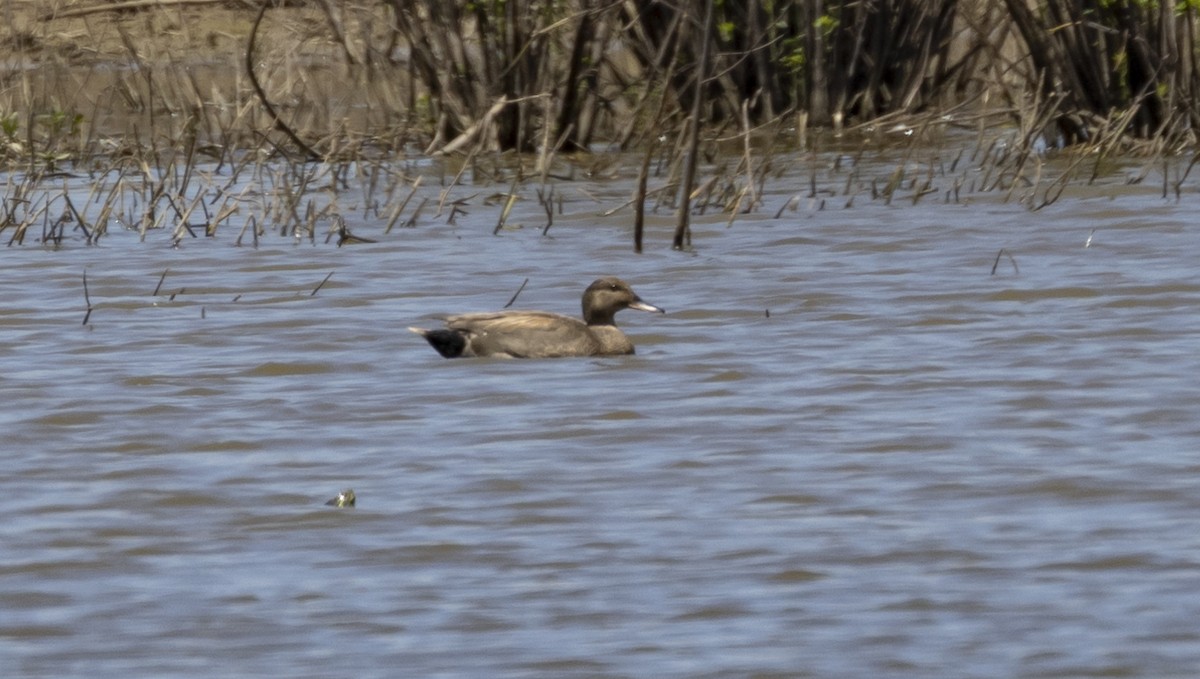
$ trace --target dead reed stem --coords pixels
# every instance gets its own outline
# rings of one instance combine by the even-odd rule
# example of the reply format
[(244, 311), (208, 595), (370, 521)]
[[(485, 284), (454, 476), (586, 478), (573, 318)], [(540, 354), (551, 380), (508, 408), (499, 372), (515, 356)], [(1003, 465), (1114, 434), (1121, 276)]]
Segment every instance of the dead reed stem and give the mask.
[(510, 308), (514, 304), (518, 297), (524, 289), (530, 279), (525, 278), (522, 283), (503, 307), (504, 308)]
[(1006, 249), (1001, 248), (999, 252), (997, 253), (990, 275), (995, 276), (1000, 261), (1002, 257), (1007, 256), (1013, 268), (1015, 273), (1019, 275), (1019, 269), (1015, 260), (1011, 254)]
[(85, 315), (82, 321), (81, 325), (86, 326), (93, 311), (93, 306), (90, 300), (90, 294), (89, 294), (87, 278), (85, 269), (82, 276), (84, 293), (85, 297), (86, 311)]
[(505, 199), (504, 205), (492, 233), (493, 236), (498, 235), (505, 225), (508, 217), (518, 197), (517, 188), (521, 180), (521, 173), (519, 167), (514, 176)]
[(331, 271), (312, 291), (309, 296), (312, 297), (316, 295), (319, 291), (331, 278), (335, 272)]
[(166, 268), (162, 274), (151, 296), (158, 296), (164, 282), (169, 272), (169, 268)]
[(699, 143), (702, 105), (704, 98), (704, 88), (707, 84), (709, 52), (713, 10), (713, 0), (705, 0), (705, 12), (700, 31), (701, 51), (695, 74), (695, 82), (692, 108), (687, 130), (688, 134), (684, 162), (683, 172), (677, 198), (677, 220), (673, 243), (673, 249), (680, 250), (690, 245), (690, 195), (695, 182)]

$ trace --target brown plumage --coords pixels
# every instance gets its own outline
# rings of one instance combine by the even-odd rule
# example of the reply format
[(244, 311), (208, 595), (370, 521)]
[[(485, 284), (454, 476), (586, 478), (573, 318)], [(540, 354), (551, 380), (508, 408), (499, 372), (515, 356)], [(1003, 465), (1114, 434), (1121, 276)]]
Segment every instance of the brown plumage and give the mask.
[(487, 356), (517, 358), (536, 358), (633, 354), (634, 346), (614, 322), (614, 313), (627, 308), (651, 312), (666, 313), (663, 309), (643, 302), (628, 284), (615, 277), (604, 277), (593, 282), (585, 291), (582, 298), (583, 320), (555, 313), (539, 311), (505, 311), (486, 313), (472, 313), (446, 317), (444, 329), (428, 330), (420, 328), (409, 329), (421, 335), (442, 355), (447, 358)]

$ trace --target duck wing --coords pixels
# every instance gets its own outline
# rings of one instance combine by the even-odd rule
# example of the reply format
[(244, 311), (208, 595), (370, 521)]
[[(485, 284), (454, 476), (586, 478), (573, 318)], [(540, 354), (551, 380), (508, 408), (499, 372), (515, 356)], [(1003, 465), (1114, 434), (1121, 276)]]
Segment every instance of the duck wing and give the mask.
[(464, 335), (471, 354), (478, 356), (499, 356), (519, 358), (529, 358), (596, 355), (600, 350), (600, 343), (585, 323), (575, 318), (555, 313), (534, 311), (506, 311), (502, 312), (462, 314), (446, 318), (446, 328)]

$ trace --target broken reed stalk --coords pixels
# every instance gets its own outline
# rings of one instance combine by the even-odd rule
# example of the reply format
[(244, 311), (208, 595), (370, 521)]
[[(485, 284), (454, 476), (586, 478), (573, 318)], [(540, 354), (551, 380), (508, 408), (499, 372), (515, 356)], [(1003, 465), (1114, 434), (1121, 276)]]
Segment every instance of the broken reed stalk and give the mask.
[[(635, 195), (633, 200), (635, 208), (634, 233), (634, 243), (635, 253), (643, 253), (644, 228), (648, 178), (651, 162), (665, 135), (653, 132), (648, 137), (646, 144), (647, 147), (640, 166)], [(662, 127), (666, 113), (667, 97), (666, 84), (673, 76), (678, 54), (677, 50), (666, 70), (659, 87), (658, 103), (654, 117), (654, 129), (659, 131)], [(677, 30), (683, 16), (680, 12), (670, 30), (672, 34)], [(633, 127), (630, 122), (630, 134)]]
[(460, 214), (468, 215), (470, 213), (462, 207), (470, 203), (466, 199), (460, 199), (451, 203), (451, 209), (446, 221), (447, 224), (453, 225), (457, 226), (457, 215)]
[(310, 297), (315, 296), (320, 289), (331, 279), (335, 272), (331, 271), (312, 291), (310, 294)]
[(401, 215), (403, 211), (417, 191), (420, 186), (422, 181), (422, 177), (418, 176), (413, 183), (410, 191), (406, 197), (400, 203), (393, 212), (384, 231), (384, 234), (389, 234)]
[(750, 100), (742, 100), (740, 122), (743, 129), (743, 152), (747, 186), (750, 201), (747, 211), (751, 211), (759, 204), (759, 197), (756, 190), (756, 184), (752, 162), (751, 133), (749, 114)]
[(152, 291), (152, 296), (158, 296), (164, 282), (169, 272), (169, 268), (166, 268), (162, 274), (153, 292)]
[(634, 201), (635, 216), (634, 221), (634, 247), (635, 253), (643, 253), (645, 206), (649, 168), (654, 154), (658, 145), (658, 137), (652, 137), (648, 144), (640, 165)]
[(747, 197), (748, 191), (747, 187), (742, 187), (738, 192), (735, 198), (732, 206), (729, 210), (729, 217), (726, 223), (726, 228), (731, 228), (737, 216), (741, 212), (743, 202), (745, 202)]
[(774, 215), (774, 219), (779, 219), (785, 210), (790, 210), (795, 211), (798, 207), (800, 199), (798, 194), (793, 194), (788, 200), (783, 203)]
[(498, 235), (505, 225), (512, 208), (516, 201), (517, 197), (516, 191), (521, 178), (521, 172), (519, 167), (515, 174), (508, 193), (505, 203), (495, 227), (492, 233), (493, 236)]
[(461, 179), (469, 167), (472, 167), (475, 158), (481, 147), (477, 146), (472, 148), (462, 163), (459, 169), (448, 185), (445, 185), (440, 195), (436, 214), (435, 216), (441, 215), (446, 201), (451, 190), (460, 183)]
[(503, 307), (504, 308), (510, 308), (514, 304), (516, 300), (527, 284), (530, 279), (526, 278), (524, 280), (517, 290)]
[(1001, 248), (997, 254), (990, 275), (995, 275), (1000, 261), (1003, 256), (1007, 256), (1013, 268), (1015, 273), (1019, 275), (1019, 269), (1015, 260), (1011, 254), (1005, 248)]
[(543, 207), (547, 216), (547, 222), (542, 231), (542, 236), (546, 236), (553, 223), (553, 217), (554, 209), (553, 202), (555, 190), (554, 185), (550, 185), (545, 191), (539, 187), (537, 191), (539, 202)]
[(256, 249), (257, 247), (257, 220), (252, 214), (245, 222), (241, 231), (235, 241), (235, 246), (240, 246), (243, 238), (247, 229), (253, 228), (253, 244)]
[(1178, 178), (1174, 185), (1174, 189), (1177, 201), (1179, 200), (1181, 193), (1181, 188), (1184, 181), (1198, 162), (1200, 162), (1200, 154), (1193, 154), (1187, 166)]
[(411, 228), (416, 226), (416, 223), (423, 209), (428, 202), (428, 198), (423, 197), (415, 210), (408, 220), (406, 220), (403, 226), (406, 228)]
[(70, 213), (75, 221), (77, 227), (83, 230), (88, 243), (91, 244), (92, 240), (91, 230), (89, 228), (83, 217), (75, 207), (73, 201), (72, 202), (64, 182), (63, 193), (63, 197)]
[(88, 288), (86, 269), (83, 272), (83, 286), (85, 298), (86, 312), (81, 325), (86, 326), (92, 313), (93, 309)]

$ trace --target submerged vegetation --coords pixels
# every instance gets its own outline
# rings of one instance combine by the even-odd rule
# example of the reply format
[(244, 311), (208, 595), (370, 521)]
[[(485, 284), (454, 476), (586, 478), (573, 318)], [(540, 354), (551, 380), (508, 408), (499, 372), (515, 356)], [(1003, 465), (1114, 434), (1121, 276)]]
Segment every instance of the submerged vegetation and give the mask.
[[(488, 0), (462, 3), (437, 0), (168, 0), (125, 2), (11, 0), (0, 11), (0, 163), (5, 167), (0, 236), (9, 244), (21, 244), (32, 231), (41, 242), (61, 243), (69, 230), (92, 243), (116, 223), (140, 233), (162, 229), (176, 242), (237, 224), (239, 243), (272, 231), (316, 240), (318, 222), (339, 245), (371, 241), (348, 233), (338, 195), (353, 187), (363, 195), (358, 208), (383, 221), (384, 231), (438, 217), (453, 221), (469, 204), (449, 189), (466, 181), (506, 185), (494, 231), (503, 230), (517, 194), (535, 195), (553, 224), (555, 180), (604, 174), (612, 162), (624, 162), (636, 177), (635, 244), (640, 250), (645, 209), (675, 211), (675, 247), (689, 245), (688, 219), (695, 213), (719, 209), (735, 216), (764, 208), (766, 182), (785, 168), (807, 167), (812, 181), (775, 212), (840, 196), (850, 206), (856, 197), (959, 200), (960, 191), (998, 191), (1036, 210), (1054, 201), (1074, 178), (1094, 182), (1115, 154), (1140, 156), (1145, 168), (1132, 182), (1161, 167), (1164, 195), (1182, 193), (1199, 122), (1200, 56), (1196, 44), (1198, 3), (1146, 0), (799, 0), (779, 2), (715, 0)], [(896, 166), (883, 177), (861, 176), (858, 159), (882, 145), (896, 150)], [(439, 158), (440, 187), (422, 187), (429, 173), (413, 171), (415, 159)], [(91, 178), (85, 201), (68, 185), (81, 173)], [(927, 154), (952, 137), (958, 148)], [(839, 149), (830, 162), (818, 161), (818, 151)]]

